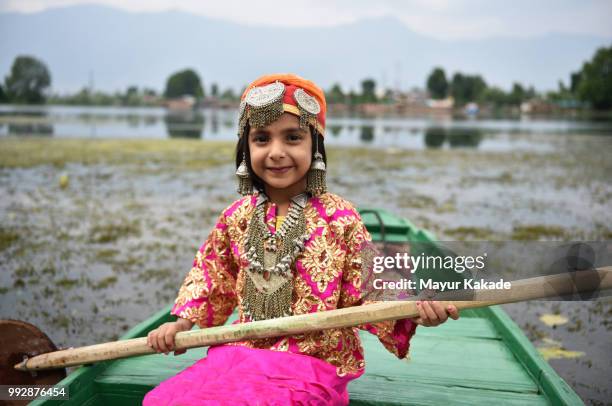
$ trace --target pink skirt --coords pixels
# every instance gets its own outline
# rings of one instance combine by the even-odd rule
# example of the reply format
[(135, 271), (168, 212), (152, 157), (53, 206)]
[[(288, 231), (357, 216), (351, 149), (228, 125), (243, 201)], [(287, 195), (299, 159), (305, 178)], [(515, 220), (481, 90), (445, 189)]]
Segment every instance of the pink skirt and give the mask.
[(250, 348), (239, 346), (225, 345), (210, 348), (206, 357), (178, 374), (162, 382), (145, 396), (143, 405), (316, 405), (347, 405), (349, 401), (347, 386), (350, 381), (361, 376), (356, 374), (339, 377), (334, 366), (320, 359), (309, 356), (285, 352)]

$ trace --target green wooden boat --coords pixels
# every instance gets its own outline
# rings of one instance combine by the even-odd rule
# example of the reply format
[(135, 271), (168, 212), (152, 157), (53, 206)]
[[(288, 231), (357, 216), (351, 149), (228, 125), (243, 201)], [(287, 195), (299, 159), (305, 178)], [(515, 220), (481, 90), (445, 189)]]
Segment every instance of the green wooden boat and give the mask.
[[(579, 397), (539, 354), (520, 329), (500, 307), (463, 310), (460, 320), (448, 322), (436, 328), (418, 328), (411, 345), (409, 360), (398, 360), (382, 346), (374, 335), (362, 331), (361, 336), (366, 355), (366, 374), (349, 384), (351, 405), (473, 405), (497, 403), (508, 405), (583, 405)], [(150, 355), (105, 362), (79, 368), (57, 385), (69, 388), (70, 399), (65, 401), (35, 399), (33, 405), (63, 404), (68, 405), (131, 405), (140, 404), (144, 395), (161, 381), (174, 375), (205, 356), (206, 348), (191, 349), (181, 356)], [(363, 220), (375, 241), (417, 244), (434, 242), (433, 235), (416, 227), (409, 221), (379, 209), (361, 209)], [(126, 339), (146, 336), (148, 332), (163, 323), (172, 320), (167, 306), (131, 329), (121, 339)], [(235, 314), (227, 323), (235, 319)]]

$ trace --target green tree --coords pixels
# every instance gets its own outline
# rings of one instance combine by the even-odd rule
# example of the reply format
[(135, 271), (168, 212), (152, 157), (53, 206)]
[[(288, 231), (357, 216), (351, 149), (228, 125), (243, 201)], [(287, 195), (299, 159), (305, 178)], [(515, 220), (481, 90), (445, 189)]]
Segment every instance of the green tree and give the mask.
[(345, 97), (346, 97), (340, 85), (341, 84), (335, 83), (329, 91), (327, 95), (326, 94), (326, 99), (331, 103), (341, 103), (345, 102)]
[(457, 105), (461, 105), (465, 104), (466, 100), (464, 93), (466, 92), (465, 87), (464, 75), (458, 72), (453, 75), (453, 77), (450, 86), (450, 93), (454, 100)]
[(150, 88), (146, 88), (143, 90), (143, 94), (146, 96), (151, 96), (149, 97), (157, 96), (157, 93), (155, 89)]
[(488, 87), (483, 93), (480, 98), (481, 101), (492, 104), (497, 107), (505, 105), (510, 103), (509, 99), (509, 95), (501, 89), (497, 87)]
[(204, 97), (204, 93), (201, 81), (197, 73), (189, 68), (175, 73), (170, 76), (167, 81), (164, 96), (170, 98), (180, 97), (186, 95), (190, 95), (198, 99)]
[(581, 72), (579, 71), (577, 72), (572, 72), (570, 76), (570, 88), (571, 92), (575, 94), (578, 92), (578, 88), (580, 81), (581, 76)]
[(530, 86), (526, 91), (525, 96), (526, 100), (532, 99), (536, 97), (537, 95), (537, 93), (534, 87), (535, 86)]
[(138, 87), (133, 85), (128, 87), (126, 92), (126, 96), (130, 96), (137, 95), (138, 93)]
[(552, 91), (547, 93), (547, 99), (561, 105), (567, 104), (569, 100), (570, 101), (575, 99), (575, 94), (572, 93), (570, 89), (566, 86), (562, 80), (558, 80), (558, 91)]
[(0, 83), (0, 103), (6, 102), (7, 101), (7, 97), (3, 87)]
[(527, 93), (521, 84), (515, 82), (510, 93), (509, 98), (510, 103), (515, 105), (519, 105), (524, 101), (526, 100), (526, 93)]
[(382, 100), (383, 103), (393, 103), (394, 99), (394, 94), (393, 90), (389, 89), (388, 89), (386, 90), (385, 91)]
[(452, 80), (450, 88), (451, 88), (451, 92), (456, 104), (461, 105), (478, 100), (486, 89), (487, 85), (480, 75), (464, 75), (460, 73), (455, 73)]
[(364, 103), (374, 103), (377, 101), (376, 90), (376, 82), (372, 79), (366, 79), (361, 82), (361, 87), (362, 91), (361, 96), (361, 101)]
[(352, 90), (351, 90), (348, 95), (348, 98), (347, 96), (349, 106), (355, 106), (359, 101), (359, 95), (358, 95)]
[(215, 83), (214, 82), (211, 86), (211, 96), (214, 97), (218, 97), (218, 91), (219, 93), (218, 87), (219, 86)]
[(14, 61), (9, 75), (5, 80), (5, 90), (9, 100), (16, 103), (41, 104), (45, 102), (46, 97), (45, 92), (49, 89), (51, 82), (51, 76), (46, 66), (42, 61), (30, 56), (19, 56)]
[(427, 87), (433, 99), (443, 99), (447, 97), (449, 87), (444, 70), (440, 67), (436, 67), (429, 76), (427, 80)]
[(233, 101), (239, 98), (235, 95), (233, 88), (227, 88), (221, 95), (221, 99), (224, 100)]
[(578, 97), (582, 100), (590, 103), (592, 107), (598, 110), (603, 110), (612, 108), (612, 46), (608, 48), (601, 48), (597, 50), (592, 60), (584, 64), (580, 76), (580, 80), (577, 86), (577, 91)]
[(137, 86), (129, 86), (126, 91), (125, 95), (122, 98), (122, 104), (124, 105), (131, 106), (135, 106), (141, 104), (141, 97), (139, 93), (138, 88)]

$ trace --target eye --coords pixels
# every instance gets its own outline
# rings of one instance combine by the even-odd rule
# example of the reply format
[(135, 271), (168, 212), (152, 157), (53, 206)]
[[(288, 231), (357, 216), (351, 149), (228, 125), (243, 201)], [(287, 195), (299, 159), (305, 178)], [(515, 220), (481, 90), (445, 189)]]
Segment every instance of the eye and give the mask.
[(267, 134), (263, 133), (255, 133), (252, 138), (253, 142), (254, 142), (259, 144), (267, 142), (269, 140), (269, 136)]
[(300, 133), (294, 132), (296, 133), (289, 133), (287, 136), (287, 140), (290, 142), (298, 142), (302, 140), (303, 138), (303, 137)]

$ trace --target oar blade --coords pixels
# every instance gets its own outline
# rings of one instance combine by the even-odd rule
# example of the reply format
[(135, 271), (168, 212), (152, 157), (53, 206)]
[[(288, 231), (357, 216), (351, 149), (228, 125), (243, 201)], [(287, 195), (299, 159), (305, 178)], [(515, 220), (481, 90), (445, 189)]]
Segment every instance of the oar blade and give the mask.
[(32, 324), (16, 320), (0, 320), (0, 383), (7, 385), (53, 385), (60, 381), (66, 377), (66, 369), (60, 369), (31, 372), (25, 372), (16, 370), (13, 366), (23, 361), (24, 357), (30, 358), (42, 354), (57, 351), (55, 344), (50, 340), (48, 336)]

